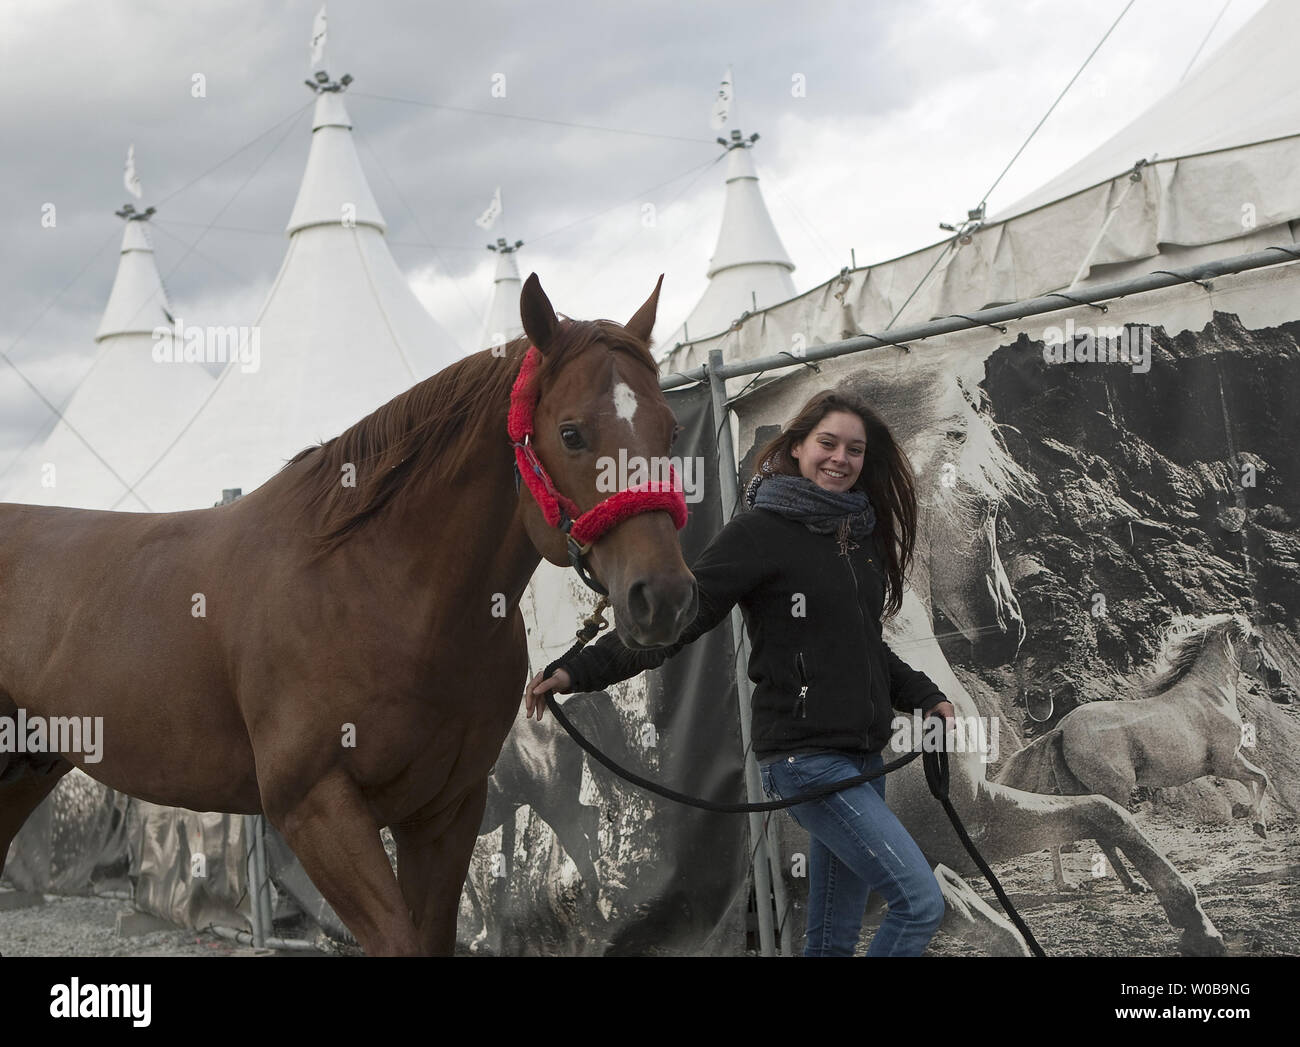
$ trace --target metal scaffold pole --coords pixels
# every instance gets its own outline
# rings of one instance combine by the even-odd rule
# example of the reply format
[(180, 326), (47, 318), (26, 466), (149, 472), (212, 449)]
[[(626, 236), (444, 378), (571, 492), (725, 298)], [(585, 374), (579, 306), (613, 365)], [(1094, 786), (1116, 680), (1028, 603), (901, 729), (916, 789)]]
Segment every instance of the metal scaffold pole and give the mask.
[[(774, 931), (773, 912), (768, 898), (775, 897), (776, 909), (783, 917), (788, 912), (784, 881), (766, 837), (763, 813), (752, 813), (748, 815), (750, 834), (752, 863), (761, 952), (765, 956), (777, 955), (779, 944), (781, 954), (789, 955), (789, 947), (783, 933), (781, 943), (777, 943)], [(739, 495), (736, 463), (726, 400), (725, 381), (716, 373), (722, 364), (722, 351), (712, 350), (707, 367), (713, 408), (713, 423), (718, 434), (718, 469), (720, 500), (725, 515), (729, 507), (735, 506)], [(747, 801), (753, 803), (764, 802), (758, 766), (751, 750), (751, 722), (752, 684), (742, 667), (736, 673), (736, 679), (742, 744), (745, 755), (744, 772)], [(733, 643), (739, 667), (748, 665), (748, 646), (741, 613), (737, 606), (730, 611)]]

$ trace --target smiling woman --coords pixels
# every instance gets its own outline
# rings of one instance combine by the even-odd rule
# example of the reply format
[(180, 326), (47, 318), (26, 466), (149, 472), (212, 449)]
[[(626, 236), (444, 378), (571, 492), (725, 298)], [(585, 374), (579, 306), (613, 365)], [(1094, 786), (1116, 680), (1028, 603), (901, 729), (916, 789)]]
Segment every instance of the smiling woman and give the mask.
[[(763, 465), (746, 492), (749, 511), (731, 518), (692, 566), (699, 593), (699, 613), (671, 646), (630, 650), (614, 633), (545, 667), (531, 682), (525, 705), (541, 719), (546, 691), (591, 692), (652, 669), (722, 622), (739, 603), (751, 642), (748, 673), (754, 684), (752, 745), (768, 798), (794, 795), (883, 766), (882, 749), (892, 736), (892, 708), (953, 718), (954, 708), (929, 678), (902, 662), (884, 643), (880, 626), (888, 592), (895, 610), (901, 603), (902, 574), (913, 548), (916, 508), (911, 468), (891, 434), (872, 409), (857, 399), (828, 390), (813, 397), (757, 458)], [(918, 846), (884, 802), (884, 777), (790, 808), (791, 815), (811, 833), (807, 955), (853, 955), (869, 891), (880, 890), (890, 911), (873, 940), (868, 955), (914, 955), (922, 953), (946, 911), (938, 884)]]

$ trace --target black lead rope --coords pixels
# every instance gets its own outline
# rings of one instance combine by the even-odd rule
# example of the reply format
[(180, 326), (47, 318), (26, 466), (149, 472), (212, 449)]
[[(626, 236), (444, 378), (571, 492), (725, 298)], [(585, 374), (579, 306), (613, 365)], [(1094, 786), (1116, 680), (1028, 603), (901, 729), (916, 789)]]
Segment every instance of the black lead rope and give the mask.
[(756, 803), (721, 803), (693, 797), (665, 787), (620, 767), (583, 737), (566, 717), (552, 692), (548, 694), (549, 706), (559, 723), (581, 748), (618, 776), (653, 793), (686, 805), (718, 813), (758, 813), (791, 807), (811, 800), (820, 798), (876, 778), (898, 769), (923, 754), (919, 751), (914, 751), (878, 769), (818, 787), (792, 798)]
[(933, 752), (925, 751), (923, 765), (928, 785), (945, 810), (955, 831), (967, 852), (992, 887), (1000, 903), (1024, 938), (1035, 956), (1045, 958), (1046, 954), (1032, 934), (1028, 926), (1014, 907), (999, 881), (970, 838), (950, 800), (948, 791), (949, 779), (947, 752), (941, 749)]
[[(926, 780), (932, 793), (944, 808), (963, 846), (992, 887), (1000, 903), (1024, 938), (1035, 956), (1047, 956), (1012, 904), (995, 875), (971, 840), (949, 798), (949, 771), (946, 751), (914, 751), (877, 769), (821, 786), (791, 798), (757, 803), (719, 803), (694, 797), (669, 789), (621, 767), (591, 744), (572, 724), (552, 690), (546, 693), (547, 704), (562, 727), (583, 750), (619, 777), (650, 792), (682, 804), (717, 813), (758, 813), (787, 808), (835, 793), (892, 772), (922, 755)], [(578, 641), (565, 656), (565, 660), (582, 648), (598, 630), (589, 617), (587, 627), (580, 631)]]

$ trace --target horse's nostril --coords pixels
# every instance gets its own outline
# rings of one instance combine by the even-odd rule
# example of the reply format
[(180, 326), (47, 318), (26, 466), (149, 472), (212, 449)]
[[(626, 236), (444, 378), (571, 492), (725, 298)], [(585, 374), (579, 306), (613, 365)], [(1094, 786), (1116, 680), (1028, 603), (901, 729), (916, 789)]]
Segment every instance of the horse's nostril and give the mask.
[(694, 618), (698, 604), (698, 591), (693, 579), (680, 586), (666, 581), (653, 584), (647, 580), (637, 581), (629, 586), (626, 597), (628, 610), (633, 619), (646, 628), (657, 631), (670, 631), (677, 632)]
[(644, 581), (639, 581), (632, 584), (629, 588), (627, 596), (627, 602), (629, 611), (635, 620), (642, 621), (648, 620), (651, 615), (652, 603), (649, 586)]

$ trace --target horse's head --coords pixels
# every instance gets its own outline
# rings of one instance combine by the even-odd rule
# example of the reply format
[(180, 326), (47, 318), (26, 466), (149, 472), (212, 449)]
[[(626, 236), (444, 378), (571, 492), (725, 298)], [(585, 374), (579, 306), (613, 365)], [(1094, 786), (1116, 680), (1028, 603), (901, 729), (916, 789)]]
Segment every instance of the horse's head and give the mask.
[(1266, 639), (1262, 636), (1245, 615), (1238, 613), (1233, 616), (1237, 627), (1233, 635), (1234, 640), (1240, 653), (1240, 667), (1242, 671), (1254, 677), (1270, 690), (1281, 686), (1283, 682), (1281, 668), (1269, 651)]
[(980, 665), (997, 666), (1013, 662), (1027, 634), (1023, 616), (999, 553), (997, 531), (998, 503), (962, 481), (958, 476), (951, 487), (945, 487), (922, 518), (928, 547), (940, 554), (931, 558), (930, 593), (934, 604), (970, 643), (973, 657)]
[[(658, 384), (658, 370), (648, 349), (662, 277), (647, 301), (624, 326), (608, 321), (559, 321), (535, 273), (526, 281), (521, 296), (521, 318), (526, 336), (542, 357), (536, 375), (536, 402), (532, 412), (532, 449), (557, 493), (573, 503), (581, 515), (628, 488), (644, 484), (666, 490), (670, 479), (669, 460), (677, 422)], [(618, 512), (618, 522), (593, 539), (583, 556), (588, 569), (608, 592), (620, 639), (631, 648), (671, 645), (697, 612), (696, 584), (682, 557), (674, 517), (666, 510)], [(569, 542), (565, 532), (548, 522), (532, 493), (521, 485), (519, 494), (525, 529), (538, 552), (553, 565), (569, 566)]]

